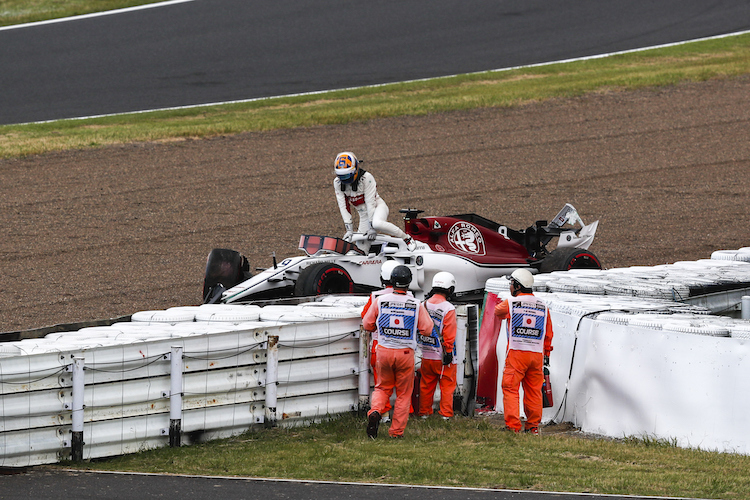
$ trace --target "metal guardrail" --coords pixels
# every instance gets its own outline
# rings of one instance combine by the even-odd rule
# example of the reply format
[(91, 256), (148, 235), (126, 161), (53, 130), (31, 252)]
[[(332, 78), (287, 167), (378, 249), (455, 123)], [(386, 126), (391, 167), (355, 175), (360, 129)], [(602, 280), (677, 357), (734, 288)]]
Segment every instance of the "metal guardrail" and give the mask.
[[(74, 339), (44, 343), (40, 340), (30, 354), (21, 353), (0, 357), (0, 466), (13, 467), (55, 462), (75, 456), (75, 412), (82, 414), (82, 449), (79, 457), (87, 459), (137, 451), (168, 444), (170, 424), (171, 352), (175, 345), (182, 350), (181, 432), (186, 443), (236, 434), (264, 423), (267, 373), (268, 336), (278, 338), (278, 376), (279, 420), (288, 422), (318, 418), (356, 408), (357, 392), (359, 319), (336, 320), (248, 329), (232, 329), (224, 332), (177, 336), (150, 341), (141, 341), (87, 348), (76, 347)], [(82, 394), (77, 399), (74, 366), (78, 360), (82, 367)], [(164, 325), (144, 325), (140, 329), (147, 335), (150, 330), (162, 330)]]

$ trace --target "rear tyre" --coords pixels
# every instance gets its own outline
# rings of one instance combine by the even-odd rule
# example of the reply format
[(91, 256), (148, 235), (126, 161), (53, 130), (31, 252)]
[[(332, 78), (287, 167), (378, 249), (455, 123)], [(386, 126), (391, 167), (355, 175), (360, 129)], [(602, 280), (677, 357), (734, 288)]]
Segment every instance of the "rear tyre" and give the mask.
[(317, 263), (309, 266), (302, 270), (295, 284), (294, 296), (312, 296), (325, 294), (348, 293), (353, 293), (354, 289), (354, 283), (348, 272), (339, 265), (328, 263)]
[(226, 249), (213, 249), (208, 256), (207, 261), (204, 279), (203, 294), (203, 301), (204, 303), (211, 298), (213, 290), (220, 284), (224, 289), (228, 289), (242, 282), (247, 278), (246, 273), (249, 273), (249, 265), (247, 259), (237, 251)]
[(601, 263), (598, 257), (592, 252), (577, 248), (562, 248), (552, 251), (542, 262), (540, 268), (540, 273), (546, 273), (554, 271), (565, 271), (573, 269), (602, 269)]

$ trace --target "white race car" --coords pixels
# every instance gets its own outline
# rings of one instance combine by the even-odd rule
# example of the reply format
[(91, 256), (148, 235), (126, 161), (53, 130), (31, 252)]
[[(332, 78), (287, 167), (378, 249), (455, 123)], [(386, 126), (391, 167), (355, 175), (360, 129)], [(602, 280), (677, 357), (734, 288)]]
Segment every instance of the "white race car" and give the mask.
[[(429, 291), (433, 276), (439, 271), (450, 271), (456, 278), (456, 299), (469, 301), (481, 298), (486, 279), (506, 275), (519, 268), (528, 268), (533, 272), (547, 272), (577, 268), (601, 269), (601, 262), (588, 248), (593, 240), (599, 221), (585, 225), (572, 205), (567, 204), (551, 222), (539, 221), (524, 230), (517, 231), (474, 214), (467, 214), (442, 217), (420, 217), (421, 210), (404, 209), (405, 231), (417, 244), (411, 251), (403, 240), (378, 233), (374, 241), (367, 241), (365, 234), (355, 234), (351, 243), (335, 237), (302, 235), (299, 247), (305, 254), (287, 258), (254, 275), (250, 274), (248, 261), (237, 251), (216, 248), (208, 255), (203, 292), (204, 303), (228, 303), (334, 293), (365, 293), (380, 288), (380, 267), (389, 258), (411, 268), (413, 278), (410, 287), (416, 297), (421, 298)], [(554, 239), (558, 239), (555, 249), (548, 252), (547, 245)]]

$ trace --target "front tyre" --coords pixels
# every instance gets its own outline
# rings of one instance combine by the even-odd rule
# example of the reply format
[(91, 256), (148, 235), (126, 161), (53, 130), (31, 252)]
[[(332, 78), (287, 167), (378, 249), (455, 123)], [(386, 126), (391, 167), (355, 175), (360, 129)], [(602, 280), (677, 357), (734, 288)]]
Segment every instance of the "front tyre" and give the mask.
[(353, 293), (354, 289), (354, 283), (348, 272), (340, 266), (332, 263), (317, 263), (309, 266), (301, 271), (295, 285), (294, 296), (312, 296), (326, 294)]
[(249, 273), (249, 265), (247, 259), (237, 251), (226, 249), (213, 249), (208, 256), (204, 278), (203, 295), (203, 302), (215, 301), (214, 291), (219, 289), (219, 285), (225, 290), (231, 288), (245, 280), (247, 278), (246, 273)]
[(547, 273), (557, 271), (565, 271), (573, 269), (602, 269), (601, 263), (598, 257), (591, 251), (578, 248), (561, 248), (553, 251), (545, 257), (540, 266), (540, 273)]

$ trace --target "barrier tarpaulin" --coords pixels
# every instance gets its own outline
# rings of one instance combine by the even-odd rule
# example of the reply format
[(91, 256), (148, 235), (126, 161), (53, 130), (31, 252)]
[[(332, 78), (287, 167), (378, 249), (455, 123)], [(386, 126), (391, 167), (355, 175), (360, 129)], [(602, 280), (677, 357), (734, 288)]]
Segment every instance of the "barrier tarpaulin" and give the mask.
[(485, 296), (481, 317), (481, 322), (478, 337), (478, 362), (477, 385), (477, 404), (482, 408), (494, 411), (496, 404), (499, 365), (496, 350), (502, 320), (498, 319), (494, 314), (495, 307), (500, 301), (496, 293), (488, 292)]

